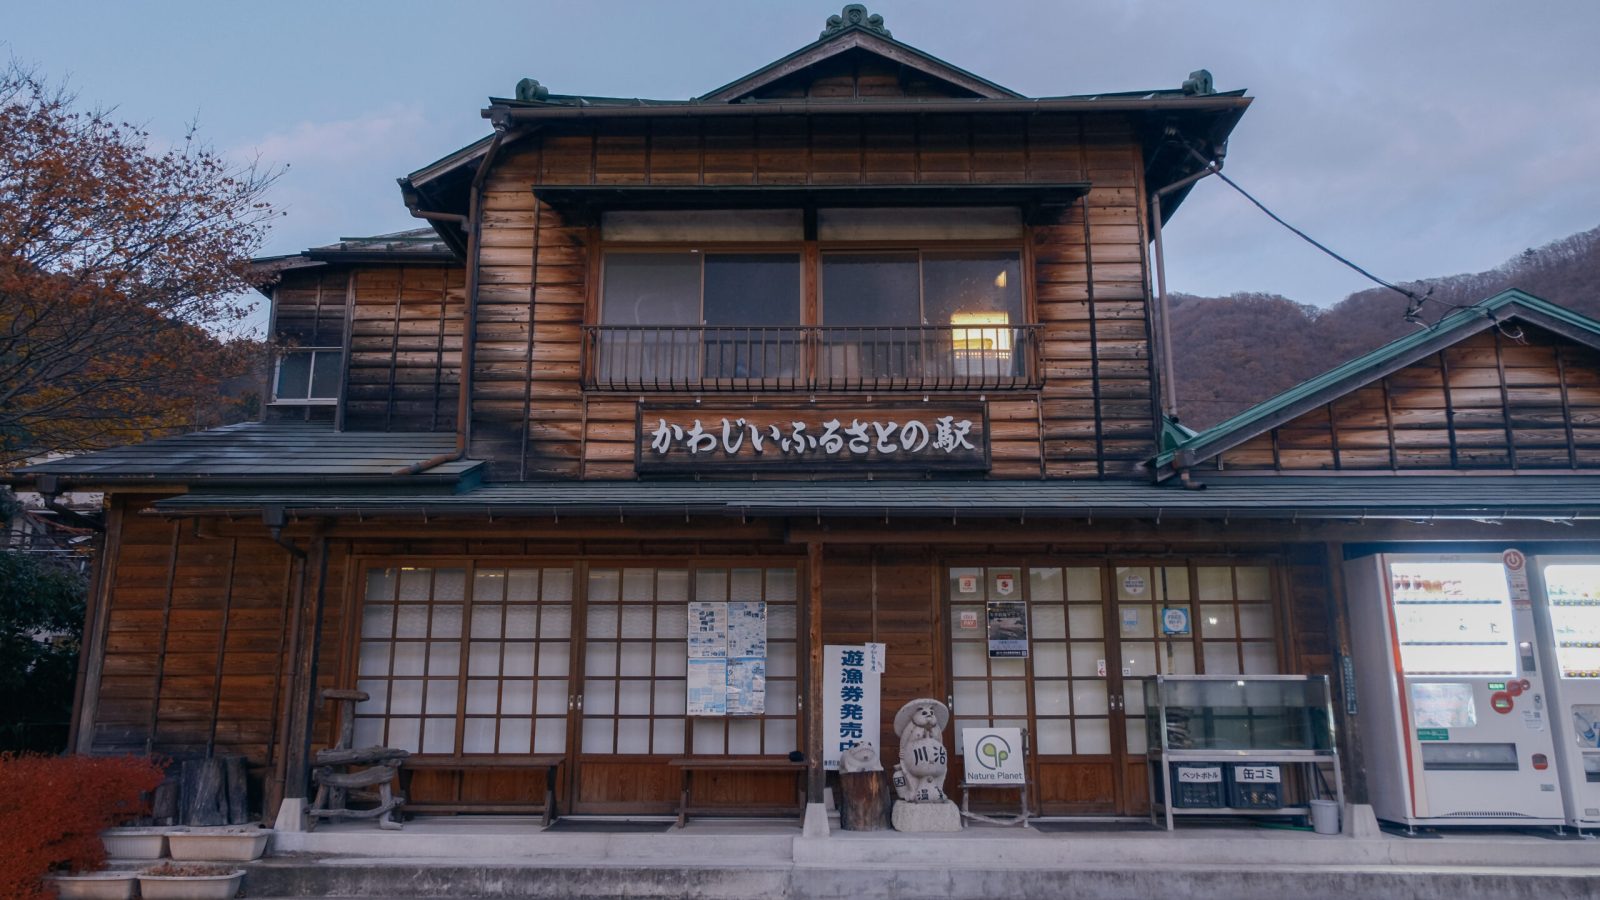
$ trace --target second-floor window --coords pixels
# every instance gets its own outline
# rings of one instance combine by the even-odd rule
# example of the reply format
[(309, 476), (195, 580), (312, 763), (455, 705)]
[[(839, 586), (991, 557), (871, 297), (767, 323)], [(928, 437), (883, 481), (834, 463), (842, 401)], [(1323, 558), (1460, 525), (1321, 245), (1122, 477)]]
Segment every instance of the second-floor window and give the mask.
[(342, 351), (337, 348), (294, 348), (280, 351), (273, 384), (273, 402), (283, 404), (330, 404), (338, 401), (342, 360)]

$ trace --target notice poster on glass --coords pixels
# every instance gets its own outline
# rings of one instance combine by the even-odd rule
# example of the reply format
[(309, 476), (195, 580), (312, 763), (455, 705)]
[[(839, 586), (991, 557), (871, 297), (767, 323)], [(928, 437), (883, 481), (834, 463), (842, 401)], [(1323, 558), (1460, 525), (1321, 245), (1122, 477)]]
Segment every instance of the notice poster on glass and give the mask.
[(687, 681), (687, 714), (691, 716), (722, 716), (727, 714), (728, 665), (725, 659), (700, 659), (692, 658), (688, 660)]
[(1025, 602), (1018, 600), (993, 600), (987, 602), (987, 623), (988, 655), (992, 658), (1026, 658), (1028, 654), (1028, 632)]
[(688, 656), (690, 660), (701, 659), (723, 659), (727, 657), (727, 636), (728, 603), (722, 602), (690, 602), (688, 606)]
[(726, 711), (729, 716), (764, 714), (766, 658), (761, 657), (730, 658), (727, 669)]
[(869, 664), (867, 647), (859, 645), (825, 645), (823, 675), (824, 715), (822, 734), (822, 750), (825, 770), (838, 770), (842, 753), (860, 743), (876, 743), (880, 726), (880, 690), (881, 676)]
[(766, 603), (758, 602), (731, 602), (727, 604), (727, 657), (732, 658), (763, 658), (767, 657)]

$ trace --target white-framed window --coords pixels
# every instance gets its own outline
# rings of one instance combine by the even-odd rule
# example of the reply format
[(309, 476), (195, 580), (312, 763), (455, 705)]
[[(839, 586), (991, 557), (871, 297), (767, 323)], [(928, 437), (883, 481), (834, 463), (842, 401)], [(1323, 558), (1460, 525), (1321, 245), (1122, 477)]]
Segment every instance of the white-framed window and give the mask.
[(280, 404), (336, 404), (339, 394), (343, 351), (338, 348), (293, 348), (280, 350), (273, 378), (273, 402)]

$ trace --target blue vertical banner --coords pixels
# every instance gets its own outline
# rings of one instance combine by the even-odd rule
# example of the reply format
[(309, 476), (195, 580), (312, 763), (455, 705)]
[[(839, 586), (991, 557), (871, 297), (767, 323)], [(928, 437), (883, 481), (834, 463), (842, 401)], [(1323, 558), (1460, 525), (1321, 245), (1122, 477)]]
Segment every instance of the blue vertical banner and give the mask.
[(880, 728), (880, 665), (873, 665), (866, 645), (824, 645), (822, 751), (825, 770), (837, 770), (842, 752), (862, 743), (878, 744)]

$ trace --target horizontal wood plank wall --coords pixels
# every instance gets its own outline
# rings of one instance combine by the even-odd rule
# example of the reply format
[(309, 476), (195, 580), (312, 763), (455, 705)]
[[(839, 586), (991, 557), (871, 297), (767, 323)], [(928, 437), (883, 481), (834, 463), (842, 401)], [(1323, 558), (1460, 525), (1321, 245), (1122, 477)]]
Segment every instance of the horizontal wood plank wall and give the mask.
[[(1146, 302), (1140, 149), (1127, 122), (1066, 116), (946, 116), (900, 117), (818, 116), (556, 125), (506, 149), (486, 179), (472, 396), (472, 455), (491, 460), (491, 479), (632, 478), (635, 396), (586, 391), (582, 383), (582, 326), (598, 259), (597, 237), (589, 227), (539, 203), (531, 192), (535, 184), (619, 184), (698, 185), (1094, 182), (1090, 195), (1054, 222), (1030, 227), (1029, 252), (1035, 263), (1038, 320), (1044, 325), (1041, 352), (1047, 383), (1043, 391), (989, 392), (996, 477), (1139, 477), (1139, 462), (1153, 453), (1151, 379)], [(751, 396), (751, 403), (795, 397), (771, 394)]]
[(438, 266), (391, 266), (361, 268), (351, 272), (353, 301), (345, 427), (350, 430), (449, 432), (456, 431), (465, 304), (465, 268)]
[(753, 92), (751, 96), (761, 99), (849, 99), (861, 97), (893, 98), (910, 97), (943, 98), (976, 96), (972, 92), (938, 80), (863, 51), (849, 51), (779, 79)]
[(1474, 336), (1246, 442), (1205, 463), (1206, 469), (1234, 472), (1593, 469), (1600, 464), (1600, 353), (1531, 326), (1521, 326), (1522, 342), (1491, 329)]

